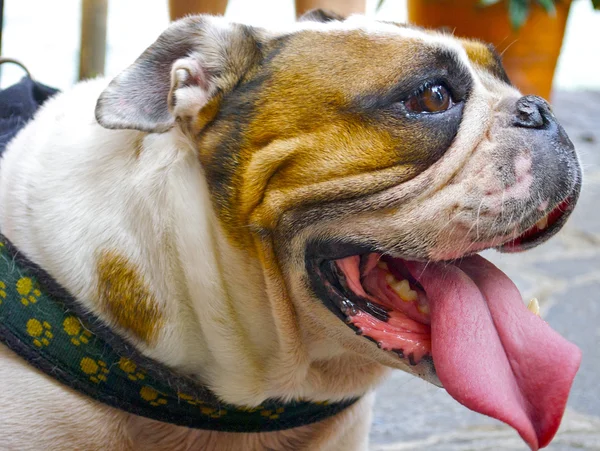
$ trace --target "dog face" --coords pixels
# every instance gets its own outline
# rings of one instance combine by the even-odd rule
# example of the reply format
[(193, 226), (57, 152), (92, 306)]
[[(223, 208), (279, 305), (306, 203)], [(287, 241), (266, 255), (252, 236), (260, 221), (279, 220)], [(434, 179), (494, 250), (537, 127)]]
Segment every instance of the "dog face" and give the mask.
[[(538, 245), (558, 231), (576, 203), (582, 180), (574, 148), (544, 99), (522, 95), (510, 85), (497, 54), (488, 45), (404, 26), (353, 17), (342, 22), (321, 14), (326, 23), (306, 22), (293, 31), (282, 33), (229, 24), (206, 18), (188, 18), (173, 25), (132, 67), (114, 80), (98, 101), (97, 118), (104, 127), (163, 132), (178, 125), (198, 152), (220, 227), (231, 245), (259, 262), (270, 285), (270, 301), (285, 319), (279, 322), (295, 329), (316, 360), (349, 353), (369, 363), (366, 373), (380, 374), (382, 366), (399, 368), (444, 386), (460, 401), (477, 410), (504, 419), (496, 410), (474, 407), (469, 394), (453, 388), (459, 359), (465, 362), (464, 373), (477, 377), (472, 358), (459, 349), (477, 330), (488, 331), (485, 313), (473, 314), (475, 329), (461, 330), (456, 316), (470, 316), (470, 300), (486, 298), (492, 311), (495, 298), (517, 298), (502, 274), (478, 256), (444, 264), (490, 247), (512, 253)], [(506, 332), (492, 333), (511, 360), (510, 323)], [(458, 343), (447, 337), (460, 329)], [(502, 321), (502, 313), (491, 313), (493, 321)], [(486, 349), (480, 340), (473, 344), (477, 351)], [(531, 433), (519, 426), (524, 437)]]

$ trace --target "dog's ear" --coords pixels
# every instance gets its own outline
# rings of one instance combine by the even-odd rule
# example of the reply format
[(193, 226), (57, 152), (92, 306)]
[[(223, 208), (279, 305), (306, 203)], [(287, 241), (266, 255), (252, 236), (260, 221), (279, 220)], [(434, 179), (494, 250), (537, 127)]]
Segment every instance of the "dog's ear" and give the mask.
[(313, 9), (301, 15), (298, 19), (299, 22), (308, 21), (317, 22), (321, 22), (323, 23), (333, 21), (342, 21), (346, 19), (338, 14), (332, 11), (321, 9)]
[(132, 65), (117, 76), (101, 94), (96, 104), (96, 119), (103, 127), (113, 129), (134, 129), (149, 132), (164, 132), (173, 127), (176, 121), (195, 117), (204, 106), (217, 95), (232, 90), (246, 72), (260, 57), (260, 50), (251, 28), (244, 25), (227, 23), (223, 19), (209, 16), (193, 16), (173, 23)]

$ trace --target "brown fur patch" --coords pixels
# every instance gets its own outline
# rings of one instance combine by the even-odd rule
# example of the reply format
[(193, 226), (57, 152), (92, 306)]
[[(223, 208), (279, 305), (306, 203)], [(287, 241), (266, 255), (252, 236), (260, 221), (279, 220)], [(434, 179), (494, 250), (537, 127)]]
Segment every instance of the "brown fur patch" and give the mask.
[(494, 65), (496, 61), (494, 56), (492, 52), (488, 48), (488, 47), (481, 43), (476, 41), (462, 40), (462, 44), (470, 60), (475, 64), (482, 66), (490, 66)]
[(470, 61), (476, 66), (488, 71), (497, 77), (505, 81), (509, 81), (501, 62), (501, 56), (496, 51), (493, 46), (479, 41), (467, 39), (458, 39), (465, 50)]
[(200, 111), (194, 120), (194, 122), (192, 125), (192, 132), (194, 135), (200, 132), (215, 118), (218, 112), (222, 98), (222, 94), (218, 94), (209, 100), (209, 101)]
[(97, 260), (98, 284), (97, 293), (101, 310), (119, 326), (132, 334), (137, 338), (149, 344), (154, 344), (156, 336), (164, 321), (162, 314), (156, 300), (145, 284), (143, 279), (134, 265), (125, 258), (114, 251), (104, 249)]

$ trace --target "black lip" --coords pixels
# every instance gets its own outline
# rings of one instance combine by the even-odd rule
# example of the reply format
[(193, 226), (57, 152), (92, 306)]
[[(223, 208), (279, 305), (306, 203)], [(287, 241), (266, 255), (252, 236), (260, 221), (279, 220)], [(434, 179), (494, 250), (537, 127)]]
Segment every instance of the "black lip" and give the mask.
[(376, 246), (363, 243), (356, 243), (349, 241), (327, 240), (317, 240), (309, 243), (306, 248), (305, 258), (307, 266), (310, 260), (315, 260), (319, 261), (324, 260), (334, 260), (356, 255), (360, 255), (373, 252), (378, 252), (383, 253), (382, 249), (378, 251)]
[(351, 301), (342, 294), (340, 287), (336, 287), (336, 283), (331, 281), (336, 278), (327, 268), (327, 260), (323, 259), (309, 258), (307, 254), (306, 263), (306, 268), (312, 290), (326, 307), (340, 319), (346, 323), (358, 333), (358, 328), (348, 321), (348, 317), (352, 314), (355, 307)]
[[(327, 268), (328, 280), (336, 289), (340, 289), (341, 296), (351, 303), (351, 305), (361, 310), (382, 321), (387, 322), (389, 319), (389, 313), (390, 309), (374, 303), (369, 300), (354, 293), (348, 286), (345, 274), (341, 271), (333, 260), (324, 261), (320, 264), (322, 269)], [(354, 311), (349, 311), (350, 315), (354, 313)]]
[(359, 244), (349, 241), (327, 240), (316, 240), (308, 243), (305, 254), (305, 266), (313, 292), (327, 308), (356, 332), (360, 333), (359, 329), (352, 324), (350, 317), (360, 308), (370, 313), (369, 302), (365, 299), (359, 298), (342, 286), (341, 278), (334, 261), (335, 260), (355, 255), (361, 255), (376, 251), (374, 247), (364, 244)]
[(312, 289), (319, 297), (328, 309), (350, 326), (358, 333), (359, 331), (351, 322), (349, 318), (361, 310), (382, 321), (387, 321), (389, 318), (389, 309), (374, 303), (353, 293), (345, 284), (345, 276), (338, 270), (334, 260), (324, 259), (319, 260), (311, 259), (307, 261), (307, 269), (310, 279)]

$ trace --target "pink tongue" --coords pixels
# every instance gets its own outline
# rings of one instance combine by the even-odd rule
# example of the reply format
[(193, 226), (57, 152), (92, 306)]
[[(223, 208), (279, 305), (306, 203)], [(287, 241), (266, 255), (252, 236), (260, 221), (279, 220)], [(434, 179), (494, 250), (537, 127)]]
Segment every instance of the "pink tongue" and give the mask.
[(508, 277), (480, 255), (463, 259), (457, 264), (405, 262), (410, 272), (423, 286), (430, 302), (432, 338), (432, 354), (438, 376), (448, 393), (460, 403), (473, 410), (500, 420), (514, 427), (533, 450), (546, 446), (556, 433), (563, 414), (572, 382), (581, 360), (581, 351), (551, 329), (547, 323), (527, 310), (517, 288)]

